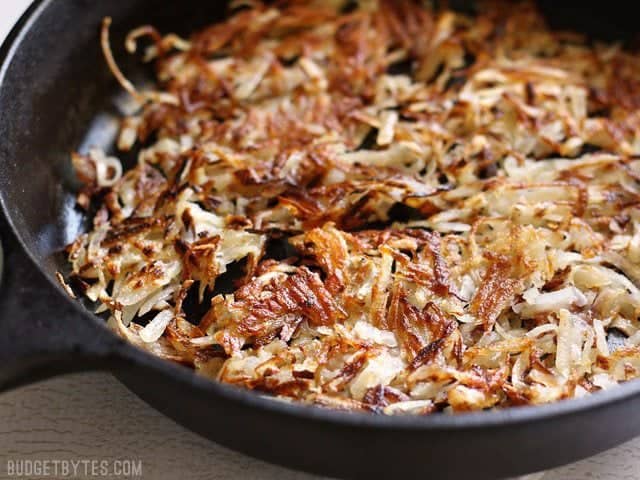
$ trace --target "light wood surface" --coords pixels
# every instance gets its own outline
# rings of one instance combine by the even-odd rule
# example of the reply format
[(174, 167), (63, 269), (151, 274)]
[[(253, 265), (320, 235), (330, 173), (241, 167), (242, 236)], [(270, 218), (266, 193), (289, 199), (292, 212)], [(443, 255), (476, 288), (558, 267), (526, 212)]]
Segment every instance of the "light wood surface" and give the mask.
[[(109, 375), (104, 373), (85, 373), (54, 379), (14, 391), (0, 396), (0, 478), (6, 478), (7, 461), (25, 459), (35, 460), (58, 459), (139, 459), (142, 463), (142, 479), (247, 479), (310, 480), (318, 478), (264, 463), (225, 449), (186, 430), (150, 408)], [(591, 458), (544, 474), (543, 480), (640, 480), (640, 437), (619, 447)], [(30, 0), (0, 0), (0, 39), (4, 38), (11, 26), (28, 4)]]
[[(104, 373), (82, 373), (54, 379), (0, 395), (0, 478), (5, 474), (7, 461), (18, 459), (141, 459), (143, 479), (234, 479), (313, 480), (318, 478), (264, 463), (223, 448), (188, 431), (149, 407), (111, 376)], [(541, 478), (548, 480), (636, 480), (640, 477), (640, 438), (617, 448), (583, 461), (547, 473)]]

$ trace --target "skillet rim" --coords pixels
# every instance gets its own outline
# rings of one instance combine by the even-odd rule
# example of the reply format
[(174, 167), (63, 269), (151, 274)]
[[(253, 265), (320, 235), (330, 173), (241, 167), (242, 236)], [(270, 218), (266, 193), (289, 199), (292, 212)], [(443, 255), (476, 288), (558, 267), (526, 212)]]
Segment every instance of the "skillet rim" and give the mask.
[[(142, 367), (152, 368), (172, 380), (188, 384), (207, 395), (217, 395), (228, 401), (236, 402), (242, 406), (303, 421), (319, 422), (344, 427), (357, 427), (385, 431), (389, 430), (404, 431), (455, 431), (520, 426), (540, 421), (545, 421), (613, 406), (640, 396), (640, 379), (632, 380), (609, 390), (597, 392), (580, 398), (572, 398), (535, 406), (511, 407), (497, 410), (455, 414), (435, 414), (423, 416), (390, 416), (359, 412), (347, 412), (299, 403), (290, 403), (269, 397), (241, 388), (207, 379), (186, 368), (161, 359), (122, 340), (113, 349), (113, 355)], [(0, 47), (0, 90), (6, 80), (7, 72), (15, 54), (25, 36), (51, 4), (60, 0), (33, 0), (12, 28)], [(78, 315), (98, 328), (109, 332), (116, 340), (121, 338), (108, 329), (104, 323), (63, 292), (59, 284), (39, 266), (38, 259), (17, 228), (9, 209), (2, 186), (3, 182), (0, 178), (0, 210), (12, 234), (22, 249), (27, 261), (44, 276), (49, 284), (72, 305)], [(117, 375), (117, 364), (112, 369)], [(0, 116), (0, 123), (7, 120)]]

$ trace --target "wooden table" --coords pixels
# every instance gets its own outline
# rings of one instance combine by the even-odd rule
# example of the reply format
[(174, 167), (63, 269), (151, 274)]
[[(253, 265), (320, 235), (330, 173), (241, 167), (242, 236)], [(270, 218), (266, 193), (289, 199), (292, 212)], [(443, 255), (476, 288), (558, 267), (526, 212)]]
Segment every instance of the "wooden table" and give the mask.
[[(186, 478), (191, 479), (236, 479), (240, 478), (290, 480), (310, 480), (317, 478), (261, 462), (223, 448), (190, 432), (152, 409), (107, 373), (83, 373), (51, 380), (0, 395), (0, 479), (5, 475), (7, 461), (13, 459), (139, 459), (142, 463), (143, 478), (158, 480)], [(542, 478), (546, 480), (636, 480), (640, 478), (640, 438), (617, 448), (583, 461), (546, 473)]]
[[(290, 480), (319, 478), (267, 464), (225, 449), (190, 432), (150, 408), (107, 373), (85, 373), (54, 379), (14, 391), (0, 396), (0, 477), (5, 478), (9, 460), (84, 459), (132, 459), (142, 461), (142, 478), (159, 480), (184, 478), (193, 479), (230, 479), (243, 478)], [(640, 437), (617, 448), (583, 461), (543, 474), (543, 480), (635, 480), (640, 479)], [(31, 0), (0, 0), (0, 39), (4, 38), (13, 23)]]

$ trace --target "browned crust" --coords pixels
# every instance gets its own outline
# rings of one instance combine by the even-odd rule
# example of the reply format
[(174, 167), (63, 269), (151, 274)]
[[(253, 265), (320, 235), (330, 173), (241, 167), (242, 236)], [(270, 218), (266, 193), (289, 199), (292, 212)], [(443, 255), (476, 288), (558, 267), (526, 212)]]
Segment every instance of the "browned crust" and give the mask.
[[(130, 33), (125, 44), (130, 53), (149, 45), (144, 58), (155, 60), (157, 91), (141, 91), (126, 78), (111, 54), (108, 17), (103, 23), (101, 42), (108, 66), (139, 109), (123, 121), (119, 145), (126, 151), (143, 144), (137, 165), (115, 178), (117, 159), (75, 152), (70, 159), (82, 185), (77, 204), (87, 210), (97, 206), (92, 229), (68, 247), (74, 286), (108, 310), (115, 329), (127, 339), (161, 357), (188, 365), (214, 379), (270, 394), (332, 408), (380, 413), (458, 411), (541, 403), (590, 392), (640, 376), (640, 355), (634, 339), (612, 353), (601, 336), (616, 327), (632, 339), (640, 330), (640, 163), (640, 61), (637, 53), (613, 46), (593, 44), (578, 34), (550, 31), (532, 3), (487, 2), (474, 19), (446, 9), (431, 11), (415, 0), (382, 0), (344, 12), (333, 2), (255, 2), (184, 40), (144, 24)], [(243, 270), (221, 294), (222, 278)], [(271, 252), (277, 243), (289, 243), (286, 255)], [(189, 310), (194, 297), (205, 314)], [(74, 290), (58, 275), (61, 284), (70, 295)]]

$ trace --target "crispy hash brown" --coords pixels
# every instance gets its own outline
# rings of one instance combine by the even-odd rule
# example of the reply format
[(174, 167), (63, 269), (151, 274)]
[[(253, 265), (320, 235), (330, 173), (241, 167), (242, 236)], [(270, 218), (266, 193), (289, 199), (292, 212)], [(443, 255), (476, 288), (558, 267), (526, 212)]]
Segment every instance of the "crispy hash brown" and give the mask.
[[(280, 397), (339, 409), (422, 414), (544, 403), (605, 389), (640, 375), (640, 159), (640, 57), (616, 45), (599, 44), (572, 33), (550, 31), (532, 4), (486, 3), (474, 17), (409, 1), (232, 2), (229, 18), (185, 39), (144, 26), (130, 32), (125, 46), (133, 54), (144, 36), (145, 60), (155, 62), (158, 91), (139, 91), (117, 68), (109, 44), (109, 18), (103, 24), (102, 43), (110, 69), (138, 105), (122, 122), (118, 150), (140, 149), (136, 166), (124, 172), (120, 160), (97, 149), (71, 157), (84, 188), (77, 197), (80, 206), (97, 208), (92, 229), (69, 246), (70, 284), (109, 314), (109, 322), (125, 339), (161, 357), (185, 364), (208, 377)], [(615, 349), (607, 339), (615, 333), (620, 338)]]

